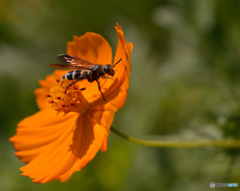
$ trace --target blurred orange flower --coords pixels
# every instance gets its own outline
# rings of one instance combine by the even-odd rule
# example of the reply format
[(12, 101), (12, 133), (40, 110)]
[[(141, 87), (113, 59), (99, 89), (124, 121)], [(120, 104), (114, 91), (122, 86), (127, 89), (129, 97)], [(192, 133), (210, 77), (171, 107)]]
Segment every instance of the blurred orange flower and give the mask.
[[(132, 42), (127, 44), (121, 26), (117, 23), (116, 29), (118, 37), (118, 44), (117, 49), (113, 63), (115, 63), (122, 57), (122, 61), (113, 69), (116, 71), (113, 80), (107, 79), (99, 79), (101, 88), (106, 101), (104, 101), (98, 87), (96, 82), (90, 83), (85, 79), (69, 87), (67, 94), (64, 90), (70, 82), (66, 80), (62, 83), (56, 83), (55, 78), (60, 79), (67, 71), (56, 70), (53, 76), (47, 76), (46, 79), (39, 82), (41, 87), (35, 91), (36, 98), (40, 111), (33, 115), (22, 120), (18, 125), (17, 134), (9, 139), (14, 145), (17, 151), (15, 154), (21, 161), (28, 164), (20, 169), (23, 175), (32, 178), (33, 182), (40, 183), (50, 182), (58, 179), (62, 182), (68, 180), (75, 171), (78, 171), (86, 165), (96, 154), (99, 150), (106, 151), (107, 147), (107, 140), (112, 122), (116, 111), (123, 106), (126, 98), (129, 85), (129, 81), (131, 65), (130, 55), (133, 48)], [(106, 40), (99, 34), (89, 32), (84, 35), (79, 37), (75, 36), (73, 42), (68, 42), (67, 54), (75, 56), (96, 64), (112, 64), (112, 51), (110, 46)]]

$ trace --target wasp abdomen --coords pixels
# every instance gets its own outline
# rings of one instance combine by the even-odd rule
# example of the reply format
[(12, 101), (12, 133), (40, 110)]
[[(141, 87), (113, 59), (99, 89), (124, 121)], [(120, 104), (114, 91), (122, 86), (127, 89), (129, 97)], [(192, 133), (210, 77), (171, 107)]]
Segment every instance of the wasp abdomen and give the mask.
[(76, 80), (80, 78), (86, 78), (86, 75), (79, 70), (73, 70), (75, 71), (71, 71), (67, 73), (63, 76), (62, 75), (61, 79)]
[(89, 70), (73, 70), (75, 71), (71, 71), (67, 73), (63, 76), (60, 78), (62, 79), (75, 80), (79, 81), (85, 79), (91, 79), (92, 72)]

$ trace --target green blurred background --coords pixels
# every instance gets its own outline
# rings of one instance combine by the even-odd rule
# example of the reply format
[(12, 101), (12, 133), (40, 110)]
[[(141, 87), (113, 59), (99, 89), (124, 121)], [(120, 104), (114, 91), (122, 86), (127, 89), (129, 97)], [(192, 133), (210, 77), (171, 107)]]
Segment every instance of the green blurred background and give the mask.
[[(144, 190), (195, 191), (210, 190), (210, 182), (229, 183), (240, 183), (239, 150), (235, 149), (207, 148), (184, 149), (154, 148), (141, 146), (128, 142), (112, 133), (109, 137), (109, 146), (107, 152), (99, 152), (95, 158), (83, 169), (79, 172), (74, 173), (71, 179), (64, 183), (57, 181), (46, 184), (35, 184), (27, 177), (21, 176), (18, 168), (24, 165), (15, 157), (13, 146), (8, 142), (8, 138), (14, 134), (17, 123), (22, 119), (38, 111), (33, 92), (38, 87), (38, 80), (43, 79), (55, 70), (48, 65), (56, 63), (56, 55), (66, 52), (66, 41), (72, 41), (73, 35), (81, 35), (89, 31), (98, 33), (104, 36), (112, 46), (114, 54), (117, 44), (117, 37), (114, 27), (117, 21), (122, 26), (127, 42), (132, 42), (134, 46), (132, 54), (132, 68), (129, 93), (127, 100), (123, 108), (117, 112), (113, 125), (119, 130), (135, 137), (157, 139), (176, 139), (180, 138), (196, 140), (222, 138), (239, 138), (240, 132), (240, 1), (214, 0), (200, 0), (196, 1), (188, 0), (121, 0), (83, 1), (71, 0), (67, 1), (59, 0), (0, 0), (0, 86), (1, 90), (0, 101), (0, 164), (0, 191), (52, 191), (95, 190), (140, 191)], [(223, 188), (220, 190), (237, 190), (233, 188)]]

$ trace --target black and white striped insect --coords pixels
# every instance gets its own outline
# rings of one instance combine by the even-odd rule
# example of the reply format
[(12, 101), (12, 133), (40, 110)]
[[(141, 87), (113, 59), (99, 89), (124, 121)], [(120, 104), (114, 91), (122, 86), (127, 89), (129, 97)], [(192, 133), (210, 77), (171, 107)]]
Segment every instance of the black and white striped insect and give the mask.
[(60, 80), (62, 79), (66, 79), (74, 81), (71, 84), (66, 87), (66, 90), (72, 85), (84, 79), (86, 79), (91, 83), (95, 81), (97, 82), (99, 91), (101, 92), (104, 102), (105, 100), (103, 93), (102, 93), (99, 81), (98, 81), (100, 77), (104, 78), (113, 79), (105, 75), (107, 74), (111, 76), (114, 76), (115, 72), (113, 68), (122, 60), (122, 58), (117, 61), (113, 66), (108, 64), (106, 65), (94, 64), (74, 56), (69, 55), (65, 54), (61, 54), (57, 56), (58, 61), (62, 64), (55, 64), (49, 65), (56, 68), (67, 69), (75, 69), (75, 70), (68, 72), (63, 76), (62, 76)]

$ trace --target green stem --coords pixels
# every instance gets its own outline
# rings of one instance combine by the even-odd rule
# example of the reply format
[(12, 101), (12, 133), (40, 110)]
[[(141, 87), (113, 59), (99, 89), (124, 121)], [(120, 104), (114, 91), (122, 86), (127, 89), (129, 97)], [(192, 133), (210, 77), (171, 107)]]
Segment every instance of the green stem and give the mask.
[(146, 146), (168, 148), (188, 148), (207, 147), (218, 147), (233, 148), (240, 147), (240, 140), (227, 139), (215, 140), (204, 140), (184, 141), (154, 141), (138, 139), (133, 137), (128, 136), (125, 134), (119, 131), (112, 126), (111, 129), (111, 131), (123, 138), (131, 142), (142, 145)]

